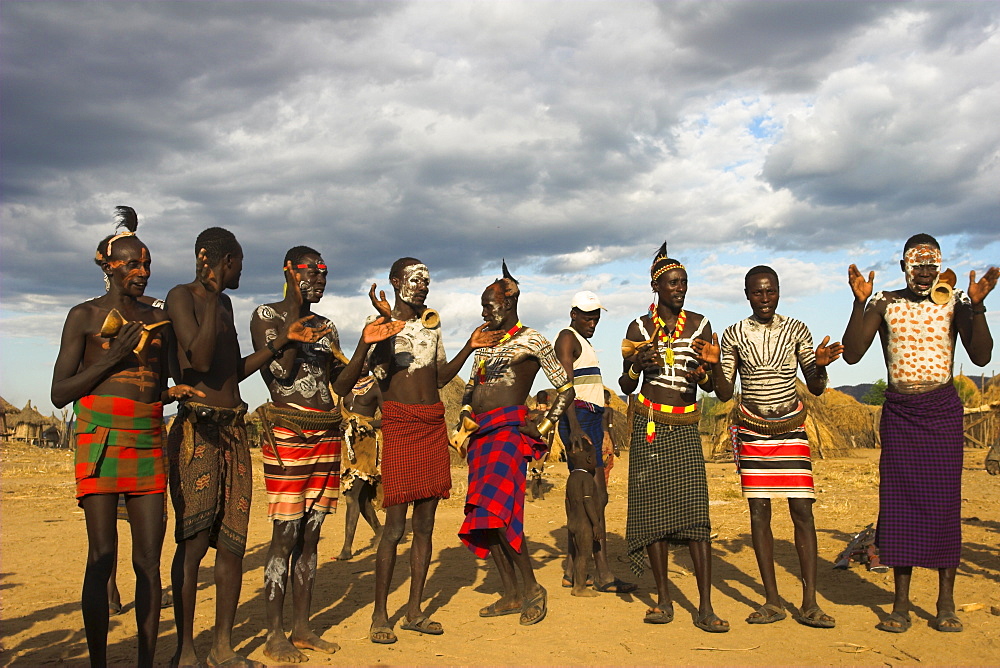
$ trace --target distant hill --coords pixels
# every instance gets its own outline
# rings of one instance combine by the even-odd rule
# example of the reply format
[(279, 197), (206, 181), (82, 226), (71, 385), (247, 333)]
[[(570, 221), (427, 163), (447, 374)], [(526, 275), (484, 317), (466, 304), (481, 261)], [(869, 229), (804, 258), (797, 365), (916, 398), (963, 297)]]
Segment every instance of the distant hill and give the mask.
[(873, 383), (864, 383), (866, 384), (840, 386), (835, 388), (833, 388), (839, 391), (850, 396), (860, 402), (872, 387)]

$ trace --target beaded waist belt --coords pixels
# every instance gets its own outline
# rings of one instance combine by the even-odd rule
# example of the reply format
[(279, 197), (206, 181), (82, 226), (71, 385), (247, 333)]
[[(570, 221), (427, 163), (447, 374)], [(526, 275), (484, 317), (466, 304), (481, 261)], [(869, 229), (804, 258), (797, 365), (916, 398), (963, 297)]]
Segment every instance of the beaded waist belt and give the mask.
[(764, 435), (778, 435), (787, 433), (801, 427), (806, 421), (807, 411), (803, 403), (799, 402), (797, 406), (790, 415), (776, 419), (763, 418), (750, 412), (741, 404), (737, 413), (737, 421), (743, 426)]
[(654, 411), (673, 414), (687, 414), (692, 413), (698, 410), (698, 403), (685, 406), (674, 406), (665, 404), (661, 404), (653, 402), (640, 393), (638, 395), (638, 401)]
[(640, 393), (637, 397), (637, 401), (647, 408), (647, 420), (646, 435), (647, 441), (652, 442), (656, 433), (656, 424), (661, 424), (675, 426), (681, 426), (697, 424), (700, 420), (700, 411), (697, 403), (684, 406), (675, 406), (653, 402)]

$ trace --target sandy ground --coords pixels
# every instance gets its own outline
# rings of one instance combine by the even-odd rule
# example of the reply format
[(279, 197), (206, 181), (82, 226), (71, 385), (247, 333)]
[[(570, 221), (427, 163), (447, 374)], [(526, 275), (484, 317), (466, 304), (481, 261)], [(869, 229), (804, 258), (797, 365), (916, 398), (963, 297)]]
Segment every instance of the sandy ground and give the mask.
[[(562, 490), (566, 474), (562, 465), (549, 467), (550, 490), (544, 501), (528, 502), (526, 524), (538, 580), (550, 591), (548, 616), (540, 625), (521, 627), (514, 616), (480, 620), (476, 611), (495, 598), (500, 582), (494, 570), (463, 547), (455, 535), (461, 521), (466, 471), (455, 468), (453, 497), (441, 504), (437, 517), (434, 555), (426, 591), (426, 610), (447, 629), (442, 637), (425, 636), (397, 629), (407, 593), (409, 543), (403, 543), (389, 601), (400, 642), (390, 646), (374, 646), (367, 638), (372, 603), (374, 554), (367, 525), (358, 527), (357, 556), (350, 562), (333, 561), (343, 537), (342, 513), (329, 518), (324, 529), (313, 614), (314, 629), (343, 648), (334, 656), (310, 652), (310, 665), (407, 664), (593, 664), (756, 664), (864, 665), (995, 664), (1000, 653), (1000, 618), (989, 611), (1000, 604), (1000, 481), (982, 471), (983, 450), (966, 452), (963, 513), (964, 553), (956, 588), (957, 603), (983, 606), (961, 614), (967, 630), (960, 634), (942, 634), (928, 627), (935, 609), (936, 576), (922, 569), (914, 574), (913, 598), (917, 610), (912, 630), (899, 636), (873, 629), (892, 601), (891, 574), (869, 573), (856, 563), (849, 571), (832, 570), (832, 563), (850, 535), (875, 519), (877, 508), (877, 451), (858, 451), (853, 458), (816, 462), (820, 604), (839, 622), (834, 630), (810, 629), (789, 619), (769, 626), (751, 626), (742, 621), (763, 600), (748, 530), (748, 514), (731, 463), (708, 464), (713, 524), (719, 535), (714, 543), (715, 610), (733, 623), (729, 634), (707, 634), (690, 624), (698, 599), (686, 548), (671, 549), (671, 574), (678, 618), (667, 626), (644, 625), (641, 619), (655, 589), (650, 572), (634, 579), (623, 559), (627, 460), (617, 462), (610, 487), (609, 550), (618, 576), (640, 583), (637, 594), (576, 598), (560, 587), (561, 551), (565, 538)], [(0, 530), (0, 665), (86, 664), (87, 652), (78, 600), (84, 568), (86, 541), (82, 511), (74, 504), (71, 453), (6, 443), (2, 447), (2, 526)], [(258, 476), (242, 594), (234, 636), (240, 651), (264, 662), (263, 563), (270, 531), (266, 521), (263, 486)], [(126, 614), (111, 618), (109, 660), (119, 665), (133, 664), (136, 648), (126, 525), (122, 523), (119, 580)], [(788, 607), (798, 604), (797, 565), (787, 513), (774, 514), (779, 585)], [(203, 657), (210, 646), (215, 594), (209, 567), (202, 567), (196, 640)], [(156, 660), (166, 664), (175, 647), (173, 612), (163, 611)], [(168, 535), (162, 566), (165, 583), (174, 546)]]

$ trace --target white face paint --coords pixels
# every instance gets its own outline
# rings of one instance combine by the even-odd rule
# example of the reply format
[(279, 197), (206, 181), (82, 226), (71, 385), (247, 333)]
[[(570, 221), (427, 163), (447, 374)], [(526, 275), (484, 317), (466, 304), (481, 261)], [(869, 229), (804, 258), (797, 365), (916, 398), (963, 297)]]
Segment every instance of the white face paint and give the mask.
[[(940, 272), (942, 261), (942, 255), (939, 249), (927, 244), (921, 244), (908, 249), (904, 255), (904, 268), (907, 285), (911, 291), (920, 296), (925, 296), (929, 294)], [(933, 273), (929, 284), (926, 283), (931, 272)]]
[(429, 287), (430, 281), (429, 271), (426, 265), (420, 263), (407, 266), (402, 270), (401, 283), (399, 291), (399, 295), (402, 300), (410, 304), (424, 304)]

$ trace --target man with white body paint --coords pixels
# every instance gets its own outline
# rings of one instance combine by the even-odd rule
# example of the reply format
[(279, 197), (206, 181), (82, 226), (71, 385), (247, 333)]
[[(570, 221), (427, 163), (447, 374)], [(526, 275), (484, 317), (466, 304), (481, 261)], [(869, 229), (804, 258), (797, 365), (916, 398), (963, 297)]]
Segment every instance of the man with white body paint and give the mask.
[[(308, 626), (310, 607), (315, 578), (320, 530), (326, 515), (336, 509), (340, 481), (341, 415), (331, 390), (331, 381), (338, 392), (348, 392), (352, 384), (340, 384), (340, 377), (360, 373), (371, 344), (402, 330), (403, 323), (369, 323), (350, 362), (340, 350), (338, 333), (332, 321), (313, 313), (310, 308), (324, 296), (328, 270), (319, 252), (305, 246), (296, 246), (285, 255), (286, 295), (282, 301), (258, 306), (251, 319), (251, 331), (255, 350), (268, 349), (274, 358), (259, 370), (273, 400), (258, 410), (264, 423), (263, 461), (268, 500), (268, 517), (274, 528), (265, 567), (264, 586), (268, 633), (263, 653), (279, 663), (298, 663), (310, 660), (300, 649), (309, 649), (333, 654), (340, 646), (322, 639)], [(278, 349), (274, 343), (285, 322), (302, 319), (326, 333), (313, 343), (295, 342)], [(292, 574), (293, 616), (290, 638), (283, 627), (283, 607), (289, 570)]]
[[(395, 302), (391, 309), (382, 292), (379, 300), (373, 299), (381, 315), (405, 323), (399, 333), (374, 347), (368, 363), (379, 383), (383, 398), (383, 447), (381, 469), (386, 519), (376, 556), (376, 590), (370, 637), (374, 644), (391, 644), (398, 640), (389, 622), (387, 599), (396, 560), (397, 546), (403, 535), (408, 504), (413, 503), (412, 529), (414, 534), (410, 555), (411, 577), (409, 596), (402, 625), (403, 629), (434, 635), (443, 634), (442, 624), (431, 620), (422, 612), (421, 601), (430, 560), (435, 511), (439, 500), (449, 496), (451, 485), (448, 437), (439, 390), (455, 376), (474, 349), (492, 346), (501, 338), (502, 332), (487, 332), (485, 324), (476, 329), (458, 355), (449, 362), (446, 358), (437, 313), (425, 306), (430, 280), (428, 268), (416, 258), (406, 257), (396, 261), (390, 269), (389, 278), (395, 292)], [(359, 376), (354, 375), (344, 390), (348, 391)], [(345, 383), (347, 374), (342, 374), (341, 381)]]
[(888, 375), (888, 385), (881, 418), (880, 503), (876, 540), (882, 564), (893, 567), (895, 594), (892, 612), (875, 627), (880, 630), (899, 634), (911, 627), (909, 589), (913, 566), (938, 569), (939, 591), (933, 628), (943, 632), (961, 632), (964, 626), (955, 613), (954, 582), (961, 552), (961, 478), (963, 462), (963, 407), (952, 382), (955, 342), (959, 335), (974, 365), (985, 366), (991, 359), (993, 342), (985, 316), (984, 299), (996, 285), (1000, 270), (992, 266), (978, 282), (971, 271), (968, 292), (944, 290), (941, 299), (935, 286), (940, 276), (955, 278), (950, 271), (941, 276), (942, 256), (938, 242), (928, 234), (918, 234), (907, 240), (900, 265), (906, 277), (906, 288), (873, 294), (874, 271), (866, 280), (854, 264), (849, 267), (849, 282), (856, 300), (843, 338), (845, 362), (852, 365), (860, 361), (878, 332)]

